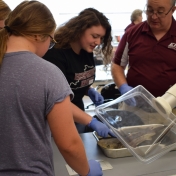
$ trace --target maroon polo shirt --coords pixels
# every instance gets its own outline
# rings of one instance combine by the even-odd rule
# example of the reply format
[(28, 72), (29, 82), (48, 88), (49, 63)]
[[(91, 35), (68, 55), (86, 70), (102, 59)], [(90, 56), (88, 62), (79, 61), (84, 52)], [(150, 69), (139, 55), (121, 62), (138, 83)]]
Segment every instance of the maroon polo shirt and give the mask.
[(135, 24), (133, 22), (127, 26), (124, 31), (125, 31), (130, 28), (134, 26)]
[(130, 29), (126, 31), (121, 40), (117, 48), (113, 62), (121, 66), (125, 66), (129, 63), (129, 69), (127, 75), (127, 81), (130, 86), (134, 87), (138, 85), (142, 85), (150, 92), (155, 96), (162, 96), (170, 87), (176, 83), (176, 22), (173, 17), (171, 27), (167, 33), (158, 41), (156, 39), (146, 21), (136, 25)]

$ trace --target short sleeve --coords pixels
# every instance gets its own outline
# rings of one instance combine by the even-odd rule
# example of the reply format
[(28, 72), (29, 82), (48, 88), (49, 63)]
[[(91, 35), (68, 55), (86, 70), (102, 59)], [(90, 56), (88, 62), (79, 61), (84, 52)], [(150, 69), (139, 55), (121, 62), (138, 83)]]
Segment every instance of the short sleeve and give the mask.
[(48, 74), (47, 72), (48, 77), (47, 75), (45, 88), (46, 106), (46, 115), (50, 112), (55, 103), (60, 102), (62, 102), (66, 97), (70, 95), (72, 100), (74, 96), (72, 91), (65, 77), (59, 68), (54, 65), (50, 63), (52, 66), (52, 70), (51, 68)]

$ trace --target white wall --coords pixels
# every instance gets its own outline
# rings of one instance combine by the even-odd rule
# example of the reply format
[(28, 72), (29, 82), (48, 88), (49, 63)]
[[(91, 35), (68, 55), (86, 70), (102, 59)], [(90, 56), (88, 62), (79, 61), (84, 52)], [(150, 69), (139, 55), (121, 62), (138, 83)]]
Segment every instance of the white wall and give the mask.
[[(123, 35), (124, 29), (127, 25), (131, 22), (130, 19), (131, 12), (135, 9), (139, 9), (143, 10), (144, 7), (146, 3), (146, 0), (39, 0), (42, 2), (47, 5), (47, 6), (52, 12), (57, 24), (60, 25), (74, 16), (75, 16), (81, 11), (86, 8), (91, 7), (95, 8), (100, 11), (104, 13), (109, 19), (112, 26), (113, 32), (113, 36), (116, 35)], [(10, 7), (13, 11), (17, 3), (18, 4), (23, 1), (21, 0), (13, 0), (15, 1), (9, 0), (4, 0)], [(146, 17), (144, 13), (143, 16), (143, 20), (146, 20)], [(176, 12), (174, 15), (176, 16)]]

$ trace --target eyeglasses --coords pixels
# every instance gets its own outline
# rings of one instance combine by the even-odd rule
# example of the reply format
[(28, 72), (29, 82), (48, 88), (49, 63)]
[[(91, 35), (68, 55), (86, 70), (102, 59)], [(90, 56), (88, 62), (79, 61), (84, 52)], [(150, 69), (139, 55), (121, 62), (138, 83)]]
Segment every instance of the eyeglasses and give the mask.
[(49, 47), (49, 49), (53, 48), (53, 47), (57, 42), (56, 41), (52, 36), (48, 35), (51, 39)]
[(146, 6), (148, 5), (146, 5), (143, 11), (145, 14), (149, 16), (153, 16), (154, 14), (159, 18), (164, 18), (167, 14), (168, 16), (168, 14), (172, 9), (175, 5), (171, 6), (171, 7), (167, 13), (164, 13), (164, 10), (162, 9), (158, 11), (155, 12), (152, 8), (148, 7)]

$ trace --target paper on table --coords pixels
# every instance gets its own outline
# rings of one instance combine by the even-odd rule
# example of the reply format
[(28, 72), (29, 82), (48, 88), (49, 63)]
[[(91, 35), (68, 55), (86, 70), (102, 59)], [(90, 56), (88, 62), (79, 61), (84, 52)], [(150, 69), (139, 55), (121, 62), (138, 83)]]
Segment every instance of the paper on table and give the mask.
[[(104, 170), (113, 169), (112, 165), (108, 162), (103, 160), (95, 160), (99, 162), (102, 168), (102, 170)], [(67, 163), (66, 166), (68, 172), (70, 176), (77, 175), (77, 174)]]

